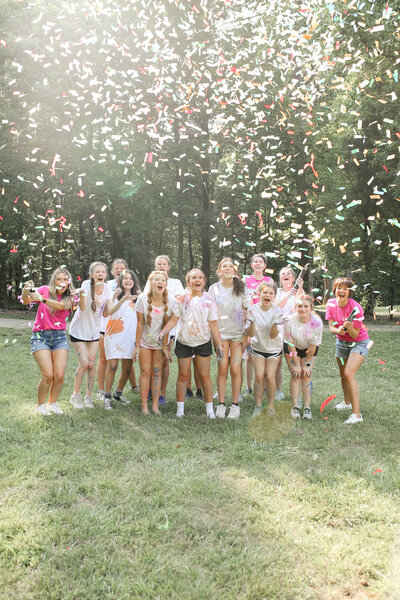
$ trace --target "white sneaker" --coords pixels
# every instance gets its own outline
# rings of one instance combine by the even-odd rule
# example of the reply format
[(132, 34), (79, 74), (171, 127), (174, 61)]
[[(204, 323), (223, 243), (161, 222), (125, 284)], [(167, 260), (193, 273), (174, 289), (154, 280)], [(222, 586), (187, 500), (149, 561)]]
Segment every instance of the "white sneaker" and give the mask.
[(55, 403), (48, 403), (47, 406), (47, 410), (49, 413), (58, 414), (64, 414), (64, 413), (60, 407), (54, 402)]
[(85, 396), (83, 402), (84, 407), (87, 408), (94, 408), (94, 405), (92, 400), (91, 397)]
[(243, 396), (241, 392), (239, 393), (238, 402), (241, 403), (243, 402)]
[(216, 417), (221, 418), (225, 418), (226, 411), (226, 407), (224, 404), (220, 404), (217, 406), (216, 413)]
[(232, 419), (236, 419), (240, 417), (240, 408), (238, 405), (234, 405), (232, 404), (228, 415), (227, 418)]
[(81, 394), (79, 393), (73, 393), (70, 398), (70, 403), (74, 408), (79, 409), (83, 409), (84, 406), (82, 401)]
[(34, 412), (39, 415), (45, 416), (49, 416), (50, 413), (49, 413), (45, 404), (44, 403), (36, 406)]
[(218, 392), (217, 390), (213, 396), (213, 399), (218, 399)]
[(253, 392), (251, 388), (249, 387), (248, 386), (243, 394), (243, 396), (244, 398), (250, 396)]
[(130, 387), (130, 391), (135, 394), (139, 394), (140, 392), (139, 386), (137, 385), (133, 387), (133, 386)]
[(104, 390), (98, 390), (97, 395), (96, 395), (98, 400), (102, 401), (104, 400), (104, 396), (105, 392)]
[(338, 411), (349, 410), (353, 409), (352, 408), (351, 402), (350, 404), (347, 404), (343, 399), (343, 401), (336, 405), (335, 408)]
[(291, 417), (296, 420), (297, 419), (299, 419), (301, 415), (300, 416), (300, 411), (298, 406), (293, 406), (290, 412)]
[(208, 409), (208, 405), (206, 405), (206, 414), (208, 419), (214, 420), (215, 418), (214, 409), (213, 411), (213, 406), (211, 406), (211, 409)]
[(104, 401), (103, 399), (104, 404), (104, 408), (107, 410), (112, 410), (111, 397), (108, 397), (104, 396)]
[(303, 412), (303, 419), (310, 420), (312, 420), (312, 413), (310, 407), (304, 407)]
[(276, 393), (275, 397), (275, 401), (283, 401), (285, 398), (285, 396), (282, 390), (277, 390)]
[(352, 413), (350, 417), (343, 423), (346, 424), (354, 424), (363, 422), (363, 419), (361, 413), (359, 418), (356, 413)]

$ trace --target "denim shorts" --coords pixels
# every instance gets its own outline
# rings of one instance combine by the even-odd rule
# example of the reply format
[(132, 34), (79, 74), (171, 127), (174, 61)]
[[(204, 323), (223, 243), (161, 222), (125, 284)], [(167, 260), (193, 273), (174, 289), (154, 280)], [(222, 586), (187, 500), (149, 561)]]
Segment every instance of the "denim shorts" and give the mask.
[(341, 359), (339, 358), (347, 359), (351, 353), (355, 353), (359, 354), (365, 358), (368, 354), (369, 350), (368, 345), (370, 341), (367, 337), (367, 339), (357, 342), (353, 342), (337, 339), (336, 342), (336, 346), (335, 357)]
[(35, 351), (46, 349), (52, 351), (63, 349), (69, 351), (68, 341), (65, 330), (40, 330), (42, 331), (33, 332), (31, 339), (31, 351), (32, 355)]

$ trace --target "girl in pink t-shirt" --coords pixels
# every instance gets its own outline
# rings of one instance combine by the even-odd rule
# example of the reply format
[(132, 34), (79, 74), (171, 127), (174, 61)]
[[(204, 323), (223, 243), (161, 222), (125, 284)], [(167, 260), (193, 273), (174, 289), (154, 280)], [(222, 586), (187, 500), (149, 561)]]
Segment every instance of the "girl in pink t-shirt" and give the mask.
[[(251, 260), (251, 266), (253, 270), (252, 274), (244, 277), (245, 284), (249, 291), (250, 296), (252, 300), (252, 304), (257, 304), (260, 300), (256, 292), (258, 286), (262, 283), (267, 283), (272, 281), (271, 277), (265, 275), (265, 270), (267, 266), (267, 257), (263, 254), (254, 254)], [(247, 387), (243, 395), (245, 397), (253, 393), (253, 362), (252, 355), (250, 351), (250, 337), (249, 339), (246, 352), (244, 357), (246, 361), (246, 377)]]
[[(63, 414), (62, 409), (56, 404), (63, 385), (67, 358), (69, 349), (66, 334), (66, 320), (73, 305), (75, 293), (69, 272), (63, 268), (58, 268), (52, 274), (48, 286), (40, 286), (35, 292), (33, 281), (26, 282), (22, 291), (22, 304), (39, 303), (31, 339), (31, 351), (40, 369), (41, 377), (38, 387), (38, 404), (35, 409), (36, 413), (47, 417), (50, 413), (57, 414)], [(45, 403), (49, 393), (49, 403)]]
[(362, 416), (359, 411), (359, 389), (356, 380), (356, 374), (367, 356), (370, 345), (368, 333), (363, 323), (364, 316), (362, 307), (351, 297), (354, 283), (350, 278), (340, 277), (333, 282), (333, 292), (334, 298), (328, 300), (325, 319), (329, 321), (329, 331), (337, 337), (335, 354), (341, 377), (341, 383), (345, 399), (335, 407), (339, 410), (352, 409), (352, 414), (345, 422), (345, 424), (355, 424), (363, 421)]

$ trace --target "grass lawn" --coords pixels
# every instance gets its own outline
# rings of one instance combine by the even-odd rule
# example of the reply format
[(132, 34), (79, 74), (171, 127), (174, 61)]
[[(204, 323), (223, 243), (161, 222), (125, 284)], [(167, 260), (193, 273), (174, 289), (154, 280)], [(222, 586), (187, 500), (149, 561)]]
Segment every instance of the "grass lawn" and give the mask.
[[(134, 599), (239, 599), (322, 600), (400, 598), (400, 556), (399, 501), (400, 477), (398, 416), (400, 340), (397, 331), (373, 333), (375, 344), (359, 374), (363, 425), (343, 427), (344, 413), (336, 414), (330, 403), (321, 415), (319, 404), (333, 393), (342, 399), (337, 368), (333, 357), (334, 339), (325, 332), (314, 375), (313, 421), (292, 422), (288, 417), (288, 403), (278, 403), (276, 419), (263, 414), (256, 420), (251, 420), (254, 398), (244, 401), (239, 422), (224, 420), (206, 421), (204, 403), (194, 399), (186, 402), (186, 419), (176, 420), (174, 394), (176, 359), (172, 367), (167, 405), (161, 418), (140, 416), (139, 397), (131, 395), (132, 403), (107, 413), (98, 405), (93, 411), (73, 411), (68, 402), (77, 360), (71, 351), (65, 384), (60, 403), (66, 414), (44, 419), (33, 415), (38, 369), (29, 352), (29, 332), (0, 329), (1, 362), (0, 421), (1, 449), (0, 510), (0, 598), (55, 600)], [(284, 368), (284, 390), (288, 392), (288, 378)]]

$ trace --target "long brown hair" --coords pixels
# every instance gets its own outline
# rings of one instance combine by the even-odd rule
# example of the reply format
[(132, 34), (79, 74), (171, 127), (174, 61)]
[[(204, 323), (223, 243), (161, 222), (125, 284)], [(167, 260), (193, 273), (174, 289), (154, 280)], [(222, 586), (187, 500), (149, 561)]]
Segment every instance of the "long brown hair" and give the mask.
[[(160, 275), (164, 276), (167, 283), (168, 279), (168, 275), (162, 271), (153, 271), (149, 276), (148, 280), (149, 286), (149, 290), (147, 294), (148, 300), (148, 312), (146, 322), (150, 328), (152, 320), (151, 314), (152, 308), (152, 301), (153, 297), (152, 288), (153, 283), (156, 276)], [(162, 328), (168, 320), (168, 314), (167, 316), (168, 306), (168, 293), (167, 289), (165, 289), (162, 296), (164, 309), (163, 321), (162, 322)]]
[(222, 264), (226, 261), (230, 261), (234, 267), (233, 284), (233, 293), (237, 296), (242, 295), (245, 291), (245, 285), (243, 281), (239, 277), (237, 273), (236, 267), (232, 259), (228, 257), (226, 257), (221, 260), (219, 264), (216, 273), (221, 281), (221, 276), (220, 271)]

